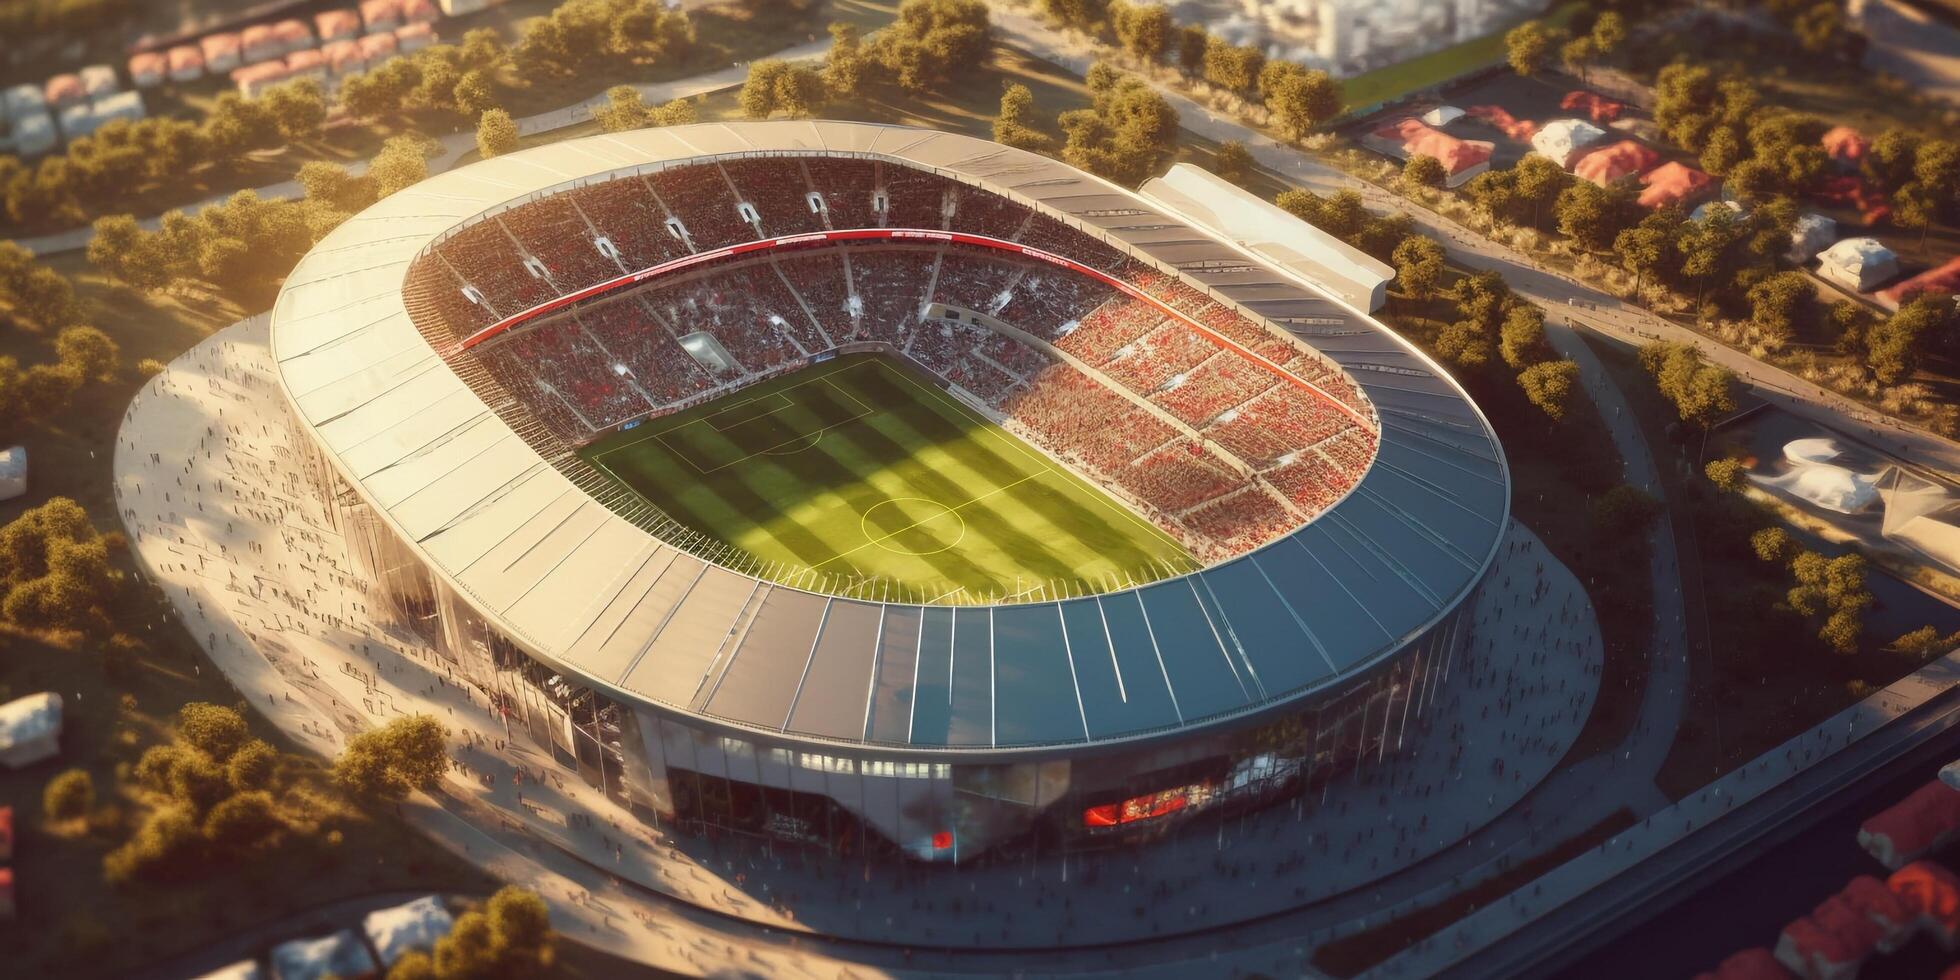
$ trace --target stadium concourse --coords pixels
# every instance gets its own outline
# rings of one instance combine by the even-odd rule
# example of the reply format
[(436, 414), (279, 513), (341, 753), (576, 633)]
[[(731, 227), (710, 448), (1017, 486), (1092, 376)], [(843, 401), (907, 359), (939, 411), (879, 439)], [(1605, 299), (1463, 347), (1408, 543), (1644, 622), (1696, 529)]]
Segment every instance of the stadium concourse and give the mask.
[[(113, 472), (121, 517), (140, 561), (242, 696), (300, 744), (331, 756), (349, 734), (406, 714), (431, 713), (451, 728), (453, 768), (434, 803), (410, 806), (412, 818), (440, 842), (505, 877), (540, 887), (561, 930), (617, 953), (683, 973), (796, 968), (814, 975), (863, 975), (863, 968), (1002, 971), (1031, 964), (1058, 970), (1175, 964), (1175, 938), (1264, 919), (1224, 961), (1244, 970), (1298, 969), (1302, 935), (1333, 935), (1380, 901), (1384, 884), (1437, 897), (1475, 882), (1454, 866), (1425, 873), (1425, 862), (1514, 806), (1558, 763), (1590, 712), (1602, 657), (1597, 622), (1579, 584), (1522, 526), (1511, 525), (1492, 571), (1468, 607), (1463, 635), (1445, 664), (1435, 710), (1386, 764), (1322, 786), (1316, 806), (1283, 806), (1233, 816), (1139, 848), (1055, 854), (970, 868), (889, 868), (827, 858), (806, 847), (737, 838), (703, 840), (645, 824), (525, 739), (425, 638), (378, 615), (380, 600), (336, 522), (326, 475), (303, 461), (274, 372), (263, 317), (223, 330), (175, 360), (132, 401), (119, 436)], [(1349, 900), (1341, 912), (1315, 917), (1312, 908), (1338, 896)], [(1131, 950), (1076, 949), (1112, 942), (1137, 943)], [(785, 935), (812, 934), (786, 949)]]

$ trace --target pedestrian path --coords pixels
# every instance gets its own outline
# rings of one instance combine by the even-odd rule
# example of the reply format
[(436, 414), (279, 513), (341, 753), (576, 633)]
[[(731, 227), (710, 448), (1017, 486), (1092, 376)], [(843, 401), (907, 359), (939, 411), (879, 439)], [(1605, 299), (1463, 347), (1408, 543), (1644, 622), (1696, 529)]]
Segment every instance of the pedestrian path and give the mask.
[[(996, 951), (1137, 941), (1224, 928), (1353, 893), (1395, 875), (1398, 892), (1450, 886), (1462, 869), (1451, 866), (1426, 879), (1427, 864), (1512, 808), (1559, 763), (1590, 711), (1600, 674), (1601, 646), (1596, 619), (1577, 580), (1523, 527), (1515, 525), (1457, 634), (1456, 650), (1428, 684), (1423, 719), (1392, 735), (1401, 748), (1379, 765), (1334, 779), (1317, 797), (1199, 826), (1157, 844), (1121, 851), (1037, 855), (1027, 861), (958, 868), (861, 866), (766, 842), (672, 836), (638, 822), (506, 726), (484, 697), (413, 633), (386, 625), (327, 508), (318, 459), (298, 446), (270, 362), (264, 317), (223, 330), (173, 362), (132, 403), (120, 434), (114, 475), (122, 519), (143, 564), (240, 692), (303, 744), (331, 757), (350, 733), (411, 713), (434, 714), (452, 730), (452, 767), (439, 800), (419, 805), (439, 840), (484, 862), (518, 862), (517, 881), (563, 873), (536, 865), (565, 861), (674, 904), (632, 900), (607, 904), (606, 922), (638, 922), (651, 905), (684, 904), (782, 936), (800, 933)], [(580, 896), (593, 888), (567, 885), (546, 897), (573, 919), (592, 915)]]

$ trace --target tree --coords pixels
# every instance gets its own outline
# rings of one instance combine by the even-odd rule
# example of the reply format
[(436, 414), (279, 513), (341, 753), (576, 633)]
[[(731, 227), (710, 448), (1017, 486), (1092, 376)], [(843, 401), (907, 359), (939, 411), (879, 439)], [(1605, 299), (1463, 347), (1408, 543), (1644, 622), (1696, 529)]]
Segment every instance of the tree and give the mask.
[(1596, 529), (1609, 536), (1622, 537), (1645, 533), (1660, 516), (1662, 509), (1661, 503), (1644, 491), (1631, 485), (1621, 484), (1608, 490), (1593, 501), (1592, 514)]
[(1566, 41), (1559, 49), (1560, 59), (1570, 72), (1580, 77), (1582, 83), (1586, 80), (1589, 68), (1599, 55), (1597, 46), (1591, 35), (1582, 35)]
[(518, 147), (519, 137), (517, 125), (508, 112), (500, 108), (494, 108), (480, 113), (475, 140), (480, 154), (485, 159), (509, 153)]
[(1236, 185), (1244, 186), (1249, 179), (1257, 163), (1243, 142), (1236, 140), (1229, 140), (1220, 144), (1213, 162), (1216, 174)]
[(1769, 276), (1752, 286), (1746, 294), (1751, 308), (1751, 324), (1773, 349), (1779, 349), (1797, 335), (1809, 333), (1817, 320), (1818, 308), (1814, 289), (1803, 272), (1789, 271)]
[(385, 141), (381, 150), (371, 161), (366, 176), (371, 183), (376, 200), (387, 197), (429, 177), (428, 155), (436, 147), (426, 138), (410, 134), (391, 137)]
[(1249, 99), (1254, 93), (1258, 79), (1266, 60), (1263, 52), (1255, 46), (1235, 46), (1216, 37), (1210, 37), (1203, 60), (1204, 76), (1208, 83)]
[[(1339, 114), (1342, 106), (1341, 87), (1326, 71), (1306, 69), (1286, 62), (1269, 62), (1266, 66), (1268, 72), (1262, 74), (1262, 89), (1266, 106), (1283, 132), (1295, 139), (1303, 138), (1316, 128)], [(1280, 71), (1270, 71), (1275, 66), (1282, 66)]]
[(1960, 646), (1960, 634), (1942, 635), (1935, 626), (1928, 625), (1900, 636), (1890, 645), (1893, 649), (1912, 657), (1924, 659)]
[(1601, 13), (1594, 22), (1590, 35), (1596, 53), (1602, 58), (1609, 58), (1616, 54), (1625, 41), (1627, 33), (1624, 17), (1617, 11), (1609, 10)]
[(1884, 191), (1891, 192), (1913, 179), (1919, 150), (1924, 138), (1916, 131), (1903, 128), (1892, 128), (1878, 135), (1871, 143), (1861, 164), (1861, 169), (1865, 177)]
[(1548, 60), (1552, 51), (1559, 45), (1562, 32), (1549, 28), (1541, 21), (1530, 19), (1507, 32), (1504, 38), (1508, 62), (1516, 74), (1522, 77), (1530, 77), (1542, 69)]
[[(19, 626), (107, 629), (105, 611), (122, 578), (110, 564), (106, 542), (92, 526), (82, 508), (69, 498), (55, 497), (38, 507), (30, 508), (0, 530), (0, 617)], [(49, 385), (66, 385), (70, 393), (81, 377), (70, 369), (38, 365), (18, 377), (12, 396), (0, 391), (0, 401), (13, 401), (13, 412), (45, 410)]]
[(1521, 370), (1545, 358), (1546, 350), (1543, 312), (1535, 306), (1519, 302), (1508, 310), (1500, 330), (1499, 350), (1504, 362), (1515, 370)]
[(1794, 560), (1801, 550), (1794, 538), (1781, 526), (1772, 526), (1757, 531), (1751, 537), (1751, 547), (1758, 558), (1764, 561), (1780, 565), (1787, 565)]
[(214, 805), (204, 819), (203, 836), (210, 844), (232, 851), (244, 851), (259, 847), (286, 827), (269, 793), (254, 790), (238, 793)]
[(1649, 214), (1634, 227), (1623, 230), (1615, 237), (1613, 248), (1623, 267), (1636, 276), (1634, 295), (1638, 297), (1644, 284), (1650, 279), (1662, 279), (1674, 268), (1675, 239), (1679, 232), (1682, 218), (1677, 210), (1664, 209)]
[[(432, 958), (433, 977), (524, 977), (550, 974), (555, 958), (547, 905), (533, 892), (514, 886), (506, 886), (493, 895), (480, 910), (469, 911), (457, 917), (448, 935), (437, 941)], [(410, 969), (421, 969), (420, 963)]]
[(216, 762), (223, 763), (250, 738), (249, 730), (242, 716), (235, 709), (203, 702), (193, 702), (185, 705), (178, 711), (178, 732), (185, 742), (209, 755)]
[(278, 133), (288, 141), (304, 141), (318, 138), (328, 114), (327, 100), (319, 84), (316, 80), (303, 78), (269, 88), (259, 98)]
[(325, 161), (309, 161), (300, 167), (297, 176), (306, 200), (317, 202), (340, 211), (351, 213), (364, 209), (375, 201), (372, 181), (352, 175), (343, 165)]
[(1442, 283), (1446, 269), (1446, 254), (1442, 246), (1434, 240), (1422, 235), (1409, 235), (1398, 244), (1392, 254), (1392, 261), (1397, 272), (1396, 281), (1401, 292), (1414, 299), (1425, 299), (1435, 294)]
[(1631, 197), (1623, 188), (1602, 188), (1589, 182), (1577, 181), (1569, 184), (1559, 194), (1555, 208), (1559, 231), (1588, 251), (1600, 251), (1610, 247), (1627, 224)]
[(1433, 343), (1436, 353), (1445, 360), (1469, 370), (1479, 369), (1488, 364), (1492, 356), (1492, 344), (1488, 333), (1484, 326), (1472, 320), (1465, 319), (1453, 322), (1440, 331)]
[(73, 326), (65, 328), (56, 336), (55, 349), (60, 365), (74, 371), (86, 380), (107, 382), (112, 380), (119, 367), (120, 350), (117, 344), (101, 331), (91, 326)]
[(825, 57), (822, 73), (824, 82), (834, 97), (847, 99), (855, 97), (870, 68), (859, 30), (854, 24), (840, 22), (829, 24), (828, 32), (832, 40)]
[(1057, 121), (1065, 135), (1062, 157), (1069, 164), (1129, 186), (1140, 182), (1177, 148), (1178, 114), (1145, 80), (1117, 71), (1114, 81), (1104, 84), (1098, 92), (1092, 83), (1092, 107), (1063, 113)]
[(452, 100), (457, 110), (467, 116), (473, 115), (481, 119), (482, 114), (498, 108), (496, 85), (488, 72), (481, 69), (472, 69), (463, 73), (452, 92)]
[(617, 85), (607, 91), (607, 102), (593, 110), (592, 116), (604, 132), (620, 132), (643, 127), (646, 122), (648, 111), (641, 93), (631, 85)]
[(1919, 369), (1925, 349), (1931, 339), (1953, 330), (1954, 315), (1951, 298), (1922, 295), (1911, 300), (1891, 316), (1871, 324), (1865, 337), (1866, 362), (1879, 384), (1890, 386), (1908, 379)]
[(1154, 64), (1160, 61), (1171, 44), (1176, 25), (1168, 8), (1161, 4), (1138, 6), (1124, 4), (1120, 7), (1112, 7), (1112, 12), (1116, 14), (1113, 26), (1119, 42), (1124, 49), (1143, 62)]
[(1704, 468), (1706, 477), (1717, 489), (1727, 493), (1738, 493), (1747, 487), (1747, 467), (1739, 460), (1732, 457), (1722, 457), (1710, 461)]
[(1012, 83), (1003, 90), (999, 112), (993, 124), (992, 134), (995, 142), (1039, 153), (1051, 153), (1055, 147), (1055, 140), (1037, 126), (1032, 92), (1024, 84)]
[(790, 69), (789, 63), (776, 59), (765, 59), (751, 63), (747, 77), (738, 95), (738, 101), (744, 116), (750, 119), (767, 119), (777, 108), (777, 80)]
[(1639, 357), (1643, 368), (1655, 378), (1657, 389), (1674, 403), (1683, 423), (1703, 429), (1735, 409), (1735, 376), (1728, 369), (1707, 362), (1697, 348), (1686, 344), (1657, 341), (1641, 347)]
[(170, 771), (168, 794), (176, 801), (185, 805), (191, 814), (204, 814), (228, 797), (231, 791), (224, 769), (206, 754), (196, 750), (188, 750), (176, 759), (176, 764)]
[(1436, 157), (1425, 154), (1416, 154), (1411, 156), (1405, 164), (1402, 175), (1404, 179), (1411, 187), (1441, 188), (1447, 180), (1447, 171)]
[(92, 778), (85, 769), (71, 768), (52, 778), (43, 789), (43, 815), (49, 823), (61, 823), (83, 818), (94, 808), (95, 794)]
[(448, 768), (445, 741), (448, 732), (433, 718), (423, 714), (395, 720), (380, 728), (352, 736), (334, 767), (335, 778), (354, 794), (382, 799), (399, 800), (414, 791), (434, 788)]
[(201, 850), (202, 838), (193, 816), (181, 807), (169, 806), (152, 811), (131, 839), (103, 857), (104, 876), (111, 884), (120, 884), (142, 877), (164, 880), (189, 869)]
[(1516, 204), (1519, 209), (1529, 209), (1531, 227), (1542, 227), (1542, 216), (1548, 207), (1555, 208), (1563, 192), (1575, 182), (1557, 163), (1546, 157), (1534, 154), (1524, 158), (1510, 171), (1516, 195)]
[(876, 34), (869, 53), (881, 72), (909, 93), (921, 93), (939, 90), (956, 76), (988, 62), (992, 46), (992, 32), (987, 8), (983, 0), (902, 0), (896, 21)]
[(236, 791), (267, 789), (270, 785), (278, 764), (278, 752), (267, 743), (258, 739), (250, 739), (236, 749), (226, 763), (227, 782)]
[(1518, 373), (1518, 381), (1528, 400), (1554, 421), (1562, 419), (1579, 378), (1579, 369), (1577, 363), (1567, 360), (1547, 360), (1529, 366)]
[(1187, 25), (1180, 28), (1177, 37), (1177, 58), (1178, 66), (1185, 75), (1194, 77), (1200, 75), (1204, 69), (1206, 52), (1210, 49), (1211, 40), (1210, 35), (1202, 25)]
[(150, 233), (139, 227), (132, 214), (99, 217), (93, 224), (93, 233), (86, 247), (86, 258), (95, 267), (137, 289), (157, 289), (169, 281), (163, 264), (155, 254)]

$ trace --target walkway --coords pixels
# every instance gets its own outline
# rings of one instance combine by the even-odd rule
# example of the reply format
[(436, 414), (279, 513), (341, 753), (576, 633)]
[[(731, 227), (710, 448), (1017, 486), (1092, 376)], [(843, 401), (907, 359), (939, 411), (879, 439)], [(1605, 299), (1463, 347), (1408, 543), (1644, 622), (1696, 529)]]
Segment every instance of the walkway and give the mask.
[(1908, 83), (1917, 90), (1952, 103), (1960, 103), (1960, 31), (1896, 0), (1854, 0), (1848, 5), (1856, 27), (1866, 34), (1870, 42), (1864, 62), (1869, 67), (1886, 71)]
[[(297, 740), (331, 757), (349, 733), (406, 713), (434, 713), (453, 729), (455, 766), (438, 802), (417, 802), (412, 818), (435, 838), (505, 877), (541, 886), (562, 923), (598, 923), (619, 934), (619, 954), (692, 972), (718, 962), (653, 951), (657, 929), (779, 946), (800, 931), (866, 939), (837, 945), (809, 935), (800, 948), (860, 964), (903, 955), (890, 942), (985, 948), (941, 960), (942, 969), (1025, 968), (1015, 946), (1052, 965), (1044, 947), (1136, 943), (1134, 950), (1082, 952), (1084, 968), (1126, 958), (1157, 964), (1218, 949), (1216, 929), (1264, 916), (1255, 933), (1283, 938), (1327, 930), (1395, 903), (1449, 889), (1503, 853), (1471, 832), (1507, 811), (1560, 760), (1589, 713), (1601, 666), (1598, 625), (1577, 581), (1518, 526), (1470, 612), (1471, 624), (1445, 683), (1429, 689), (1428, 733), (1410, 725), (1407, 751), (1359, 779), (1341, 778), (1316, 801), (1207, 824), (1140, 850), (1042, 856), (1024, 864), (951, 869), (860, 867), (760, 843), (711, 843), (650, 832), (500, 724), (475, 689), (455, 682), (447, 662), (411, 635), (371, 625), (367, 592), (308, 474), (292, 471), (297, 457), (258, 318), (221, 332), (179, 358), (132, 402), (118, 444), (115, 473), (123, 520), (142, 562), (242, 694)], [(615, 896), (602, 907), (569, 900), (583, 891)]]
[[(633, 84), (650, 106), (681, 98), (691, 98), (738, 87), (745, 82), (749, 68), (745, 62), (683, 79)], [(583, 101), (516, 120), (521, 138), (585, 123), (596, 108), (608, 104), (606, 93), (599, 93)], [(38, 256), (83, 249), (94, 235), (92, 225), (57, 233), (15, 241)], [(430, 174), (443, 172), (476, 148), (474, 128), (436, 138), (440, 151), (428, 161)], [(819, 57), (828, 49), (828, 41), (813, 41), (786, 48), (768, 57), (791, 60)], [(303, 196), (303, 190), (295, 179), (253, 189), (262, 199), (295, 199)], [(228, 199), (235, 191), (173, 209), (193, 214)], [(356, 177), (364, 173), (371, 161), (362, 160), (350, 163), (346, 169)], [(161, 216), (152, 216), (138, 220), (139, 226), (153, 231), (159, 227)]]

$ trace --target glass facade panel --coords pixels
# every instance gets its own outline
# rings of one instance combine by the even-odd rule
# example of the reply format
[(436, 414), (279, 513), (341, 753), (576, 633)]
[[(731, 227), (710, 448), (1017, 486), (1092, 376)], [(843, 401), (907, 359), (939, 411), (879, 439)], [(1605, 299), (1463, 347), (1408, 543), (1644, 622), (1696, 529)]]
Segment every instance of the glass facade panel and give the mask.
[(954, 610), (950, 608), (929, 608), (924, 611), (917, 666), (917, 680), (909, 740), (914, 744), (947, 745), (952, 705), (951, 675), (954, 645)]
[(1085, 730), (1073, 675), (1061, 633), (1062, 621), (1051, 607), (1026, 605), (1002, 607), (993, 613), (995, 666), (1001, 684), (1029, 694), (996, 704), (996, 721), (999, 739), (1010, 744), (1035, 744), (1083, 739)]
[(867, 737), (874, 742), (901, 743), (907, 741), (912, 718), (914, 685), (918, 664), (918, 648), (924, 617), (916, 607), (893, 606), (885, 610), (879, 644), (875, 689), (870, 700), (870, 716), (867, 723)]

